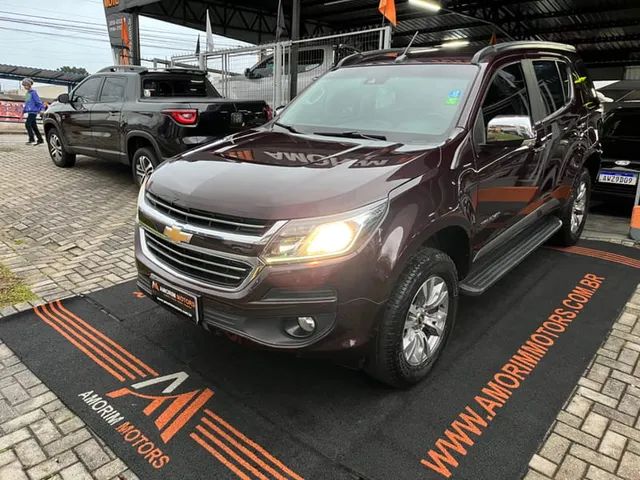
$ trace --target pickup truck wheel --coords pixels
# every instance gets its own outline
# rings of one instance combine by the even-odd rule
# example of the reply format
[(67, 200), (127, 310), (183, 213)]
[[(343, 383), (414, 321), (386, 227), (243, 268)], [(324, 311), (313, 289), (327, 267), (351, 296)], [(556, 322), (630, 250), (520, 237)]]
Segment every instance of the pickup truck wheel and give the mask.
[(56, 128), (52, 128), (47, 132), (46, 137), (47, 143), (51, 159), (56, 166), (63, 168), (73, 167), (75, 165), (76, 155), (67, 152), (63, 144), (58, 131)]
[(425, 248), (415, 256), (399, 280), (388, 302), (377, 330), (365, 368), (369, 375), (388, 385), (399, 388), (405, 388), (417, 383), (427, 375), (434, 365), (446, 343), (455, 321), (458, 297), (458, 285), (456, 268), (451, 258), (441, 251), (431, 248)]
[(562, 226), (558, 231), (553, 239), (553, 243), (562, 246), (571, 246), (577, 243), (583, 231), (586, 221), (591, 191), (591, 178), (588, 170), (584, 168), (577, 177), (569, 200), (560, 212), (559, 217), (562, 222)]
[(135, 151), (132, 160), (132, 171), (134, 182), (139, 186), (141, 185), (145, 178), (153, 172), (159, 163), (154, 152), (149, 147), (143, 147)]

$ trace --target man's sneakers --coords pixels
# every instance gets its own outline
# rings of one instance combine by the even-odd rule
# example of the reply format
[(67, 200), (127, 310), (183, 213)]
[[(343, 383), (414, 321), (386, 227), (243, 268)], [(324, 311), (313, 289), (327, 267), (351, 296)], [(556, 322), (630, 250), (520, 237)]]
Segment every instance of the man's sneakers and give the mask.
[(35, 146), (40, 145), (44, 143), (45, 142), (41, 139), (40, 139), (32, 144)]

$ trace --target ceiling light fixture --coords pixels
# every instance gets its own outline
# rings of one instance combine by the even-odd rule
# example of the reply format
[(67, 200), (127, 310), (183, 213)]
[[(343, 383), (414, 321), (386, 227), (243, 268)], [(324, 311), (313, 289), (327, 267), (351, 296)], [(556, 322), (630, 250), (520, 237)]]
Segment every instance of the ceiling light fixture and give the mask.
[(434, 1), (430, 0), (408, 0), (410, 4), (418, 6), (435, 13), (439, 12), (443, 8), (440, 4)]
[(454, 40), (448, 41), (442, 44), (441, 47), (444, 48), (458, 48), (466, 46), (470, 44), (470, 41), (466, 39), (457, 39), (459, 40)]

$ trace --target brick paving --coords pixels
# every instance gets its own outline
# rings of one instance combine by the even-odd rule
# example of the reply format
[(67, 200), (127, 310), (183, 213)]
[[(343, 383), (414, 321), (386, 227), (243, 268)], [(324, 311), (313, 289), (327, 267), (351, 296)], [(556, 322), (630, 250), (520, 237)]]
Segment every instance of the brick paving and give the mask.
[[(132, 184), (128, 169), (114, 164), (80, 157), (75, 169), (54, 168), (44, 147), (23, 146), (24, 137), (0, 135), (0, 192), (0, 262), (18, 274), (42, 300), (0, 309), (1, 317), (46, 301), (104, 288), (136, 277), (132, 252), (136, 189)], [(531, 459), (525, 480), (574, 479), (605, 480), (640, 480), (640, 285), (550, 429), (537, 454)], [(136, 477), (94, 433), (76, 416), (0, 341), (0, 480), (132, 479)], [(626, 236), (626, 220), (593, 215), (583, 237), (632, 245)]]

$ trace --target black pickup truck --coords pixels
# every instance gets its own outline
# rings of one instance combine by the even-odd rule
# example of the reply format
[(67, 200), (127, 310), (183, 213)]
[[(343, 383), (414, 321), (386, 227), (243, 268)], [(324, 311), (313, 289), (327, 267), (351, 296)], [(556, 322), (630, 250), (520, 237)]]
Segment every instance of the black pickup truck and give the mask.
[(241, 130), (258, 126), (271, 119), (271, 108), (263, 101), (247, 101), (224, 99), (209, 81), (204, 71), (175, 68), (152, 70), (136, 66), (116, 66), (105, 68), (84, 80), (69, 94), (63, 94), (49, 107), (44, 116), (44, 126), (49, 151), (54, 164), (60, 167), (73, 167), (76, 154), (112, 159), (131, 165), (133, 177), (138, 184), (164, 160), (196, 146)]

